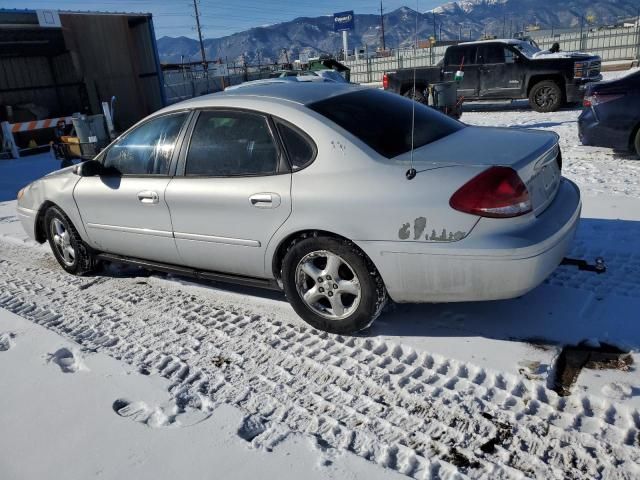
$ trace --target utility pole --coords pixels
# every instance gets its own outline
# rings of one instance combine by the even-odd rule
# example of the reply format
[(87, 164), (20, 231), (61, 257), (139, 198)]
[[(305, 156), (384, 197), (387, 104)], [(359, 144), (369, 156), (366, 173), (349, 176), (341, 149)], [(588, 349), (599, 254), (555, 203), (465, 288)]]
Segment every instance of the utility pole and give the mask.
[(196, 26), (198, 34), (201, 54), (201, 58), (205, 76), (207, 76), (207, 69), (208, 71), (207, 65), (204, 47), (200, 22), (198, 7), (198, 0), (193, 0), (194, 12), (195, 12)]
[(433, 34), (434, 40), (437, 40), (436, 33), (436, 19), (435, 12), (432, 12), (433, 18)]
[(380, 19), (381, 25), (382, 45), (382, 52), (386, 51), (385, 36), (384, 24), (383, 9), (382, 0), (380, 2)]

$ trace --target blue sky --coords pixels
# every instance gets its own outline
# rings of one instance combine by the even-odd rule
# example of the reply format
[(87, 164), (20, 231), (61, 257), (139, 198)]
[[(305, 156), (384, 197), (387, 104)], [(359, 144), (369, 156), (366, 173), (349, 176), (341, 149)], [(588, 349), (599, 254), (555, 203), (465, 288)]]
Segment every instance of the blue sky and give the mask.
[[(379, 0), (353, 0), (349, 2), (329, 0), (322, 1), (312, 0), (236, 0), (232, 2), (220, 0), (200, 0), (199, 6), (205, 38), (212, 38), (228, 35), (251, 27), (288, 21), (300, 16), (319, 16), (352, 9), (357, 13), (378, 13), (380, 6)], [(178, 36), (182, 35), (195, 38), (195, 32), (192, 0), (112, 0), (98, 1), (52, 0), (3, 0), (3, 8), (49, 9), (136, 12), (152, 12), (157, 36)], [(383, 0), (384, 11), (390, 11), (404, 5), (416, 9), (416, 0)], [(419, 11), (425, 11), (445, 2), (447, 0), (420, 0), (418, 4)]]

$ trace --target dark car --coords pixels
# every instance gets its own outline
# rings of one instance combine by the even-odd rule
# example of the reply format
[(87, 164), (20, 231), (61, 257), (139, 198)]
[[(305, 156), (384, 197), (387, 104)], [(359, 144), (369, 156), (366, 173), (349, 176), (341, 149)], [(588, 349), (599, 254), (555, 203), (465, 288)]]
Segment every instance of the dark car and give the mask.
[[(448, 47), (443, 60), (438, 66), (397, 69), (386, 73), (383, 78), (383, 88), (424, 102), (424, 90), (434, 83), (454, 80), (457, 71), (461, 70), (465, 73), (458, 87), (458, 93), (466, 100), (487, 100), (528, 99), (532, 108), (540, 112), (556, 111), (566, 103), (582, 102), (587, 84), (603, 79), (600, 74), (601, 60), (599, 56), (576, 52), (559, 52), (541, 51), (526, 41), (509, 39), (499, 40), (470, 42)], [(413, 94), (414, 75), (416, 90)]]
[(579, 134), (580, 139), (583, 145), (609, 147), (617, 150), (634, 152), (640, 157), (640, 69), (621, 78), (615, 80), (596, 83), (589, 86), (583, 101), (584, 108), (578, 120)]

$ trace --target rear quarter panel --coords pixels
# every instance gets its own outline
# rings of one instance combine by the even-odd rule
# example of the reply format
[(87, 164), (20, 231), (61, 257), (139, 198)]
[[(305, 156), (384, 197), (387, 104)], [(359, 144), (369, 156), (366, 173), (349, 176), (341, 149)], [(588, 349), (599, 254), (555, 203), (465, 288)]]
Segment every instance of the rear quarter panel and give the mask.
[(292, 174), (292, 214), (270, 241), (264, 262), (269, 265), (276, 249), (285, 238), (298, 232), (310, 230), (324, 230), (355, 241), (393, 241), (401, 244), (417, 242), (422, 244), (459, 241), (468, 235), (479, 218), (453, 210), (448, 203), (451, 196), (460, 186), (486, 167), (431, 167), (421, 172), (412, 180), (407, 180), (406, 172), (411, 166), (409, 161), (395, 161), (382, 157), (339, 127), (331, 128), (327, 120), (313, 112), (309, 112), (309, 120), (299, 124), (316, 141), (318, 154), (313, 164)]

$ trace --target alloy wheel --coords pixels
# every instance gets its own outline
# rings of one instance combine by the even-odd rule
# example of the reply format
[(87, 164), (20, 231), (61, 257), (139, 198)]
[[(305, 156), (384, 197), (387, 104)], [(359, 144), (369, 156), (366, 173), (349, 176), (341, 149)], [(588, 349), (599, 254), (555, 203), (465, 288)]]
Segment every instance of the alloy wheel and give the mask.
[(54, 218), (51, 223), (50, 226), (53, 242), (60, 257), (66, 265), (71, 266), (74, 264), (76, 257), (76, 253), (74, 248), (71, 243), (71, 238), (66, 225), (58, 218)]
[(297, 265), (295, 273), (295, 282), (298, 293), (305, 304), (315, 313), (330, 320), (340, 320), (348, 317), (358, 308), (362, 295), (360, 282), (353, 268), (341, 257), (331, 252), (324, 250), (318, 250), (305, 255)]
[(536, 92), (535, 97), (535, 101), (538, 106), (542, 108), (546, 108), (556, 103), (557, 101), (557, 96), (555, 91), (549, 86), (546, 86), (541, 88)]

